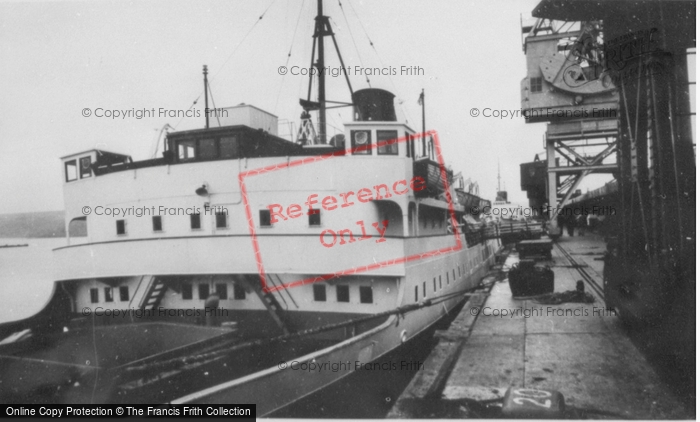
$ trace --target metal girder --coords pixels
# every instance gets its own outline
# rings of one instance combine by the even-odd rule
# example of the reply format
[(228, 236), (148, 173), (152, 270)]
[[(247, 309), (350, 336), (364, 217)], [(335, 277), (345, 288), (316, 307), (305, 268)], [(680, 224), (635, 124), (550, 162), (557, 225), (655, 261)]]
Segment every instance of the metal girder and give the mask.
[[(555, 210), (550, 218), (550, 221), (555, 219), (558, 215), (560, 210), (559, 204), (566, 204), (575, 190), (583, 179), (594, 170), (599, 167), (606, 165), (598, 165), (601, 161), (611, 154), (615, 149), (617, 143), (613, 143), (603, 151), (596, 156), (590, 164), (587, 165), (577, 166), (582, 170), (570, 188), (561, 201), (559, 201)], [(609, 167), (616, 169), (618, 165), (607, 165)], [(556, 169), (548, 169), (548, 171), (556, 171)]]
[(585, 170), (590, 170), (591, 173), (611, 173), (617, 170), (617, 164), (602, 164), (598, 165), (587, 165), (574, 166), (554, 167), (548, 168), (548, 172), (552, 173), (567, 174), (576, 174), (581, 172)]
[[(611, 164), (602, 164), (603, 160), (617, 150), (617, 120), (605, 119), (603, 120), (572, 121), (561, 123), (550, 123), (546, 134), (548, 173), (548, 203), (555, 206), (549, 222), (550, 234), (560, 235), (557, 218), (561, 211), (563, 204), (567, 203), (582, 181), (590, 173), (612, 173), (618, 170), (617, 163)], [(591, 157), (582, 152), (580, 148), (598, 147), (602, 145), (606, 148)], [(558, 165), (557, 155), (564, 158), (569, 165), (565, 166)], [(605, 143), (597, 142), (593, 145), (589, 144), (588, 140), (606, 138)], [(567, 176), (561, 184), (558, 178)], [(612, 142), (607, 142), (609, 138), (613, 138)]]
[(569, 189), (571, 185), (575, 182), (575, 177), (571, 175), (569, 175), (560, 185), (557, 190), (557, 195), (562, 194)]

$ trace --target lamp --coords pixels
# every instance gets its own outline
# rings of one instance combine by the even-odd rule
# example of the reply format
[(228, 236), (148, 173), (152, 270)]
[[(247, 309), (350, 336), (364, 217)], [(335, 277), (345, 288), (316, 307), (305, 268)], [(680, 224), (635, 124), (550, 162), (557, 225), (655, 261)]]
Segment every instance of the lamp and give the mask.
[(204, 183), (202, 186), (196, 189), (195, 193), (199, 196), (200, 196), (204, 197), (209, 195), (209, 194), (206, 183), (205, 185)]

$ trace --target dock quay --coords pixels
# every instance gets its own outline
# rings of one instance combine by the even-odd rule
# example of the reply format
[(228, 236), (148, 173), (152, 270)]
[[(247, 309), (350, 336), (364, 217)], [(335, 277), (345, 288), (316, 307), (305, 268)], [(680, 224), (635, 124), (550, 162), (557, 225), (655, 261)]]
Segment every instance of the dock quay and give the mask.
[[(593, 303), (568, 303), (554, 304), (534, 298), (519, 300), (513, 299), (507, 279), (507, 270), (520, 259), (516, 250), (512, 248), (502, 267), (494, 267), (482, 283), (485, 287), (472, 295), (447, 330), (435, 332), (440, 341), (388, 413), (387, 418), (506, 418), (502, 412), (503, 397), (508, 389), (555, 390), (564, 394), (565, 410), (556, 418), (591, 419), (694, 419), (695, 411), (667, 379), (660, 376), (658, 366), (649, 355), (650, 342), (636, 338), (613, 309), (606, 309), (603, 298), (603, 256), (606, 245), (601, 237), (590, 234), (582, 237), (562, 237), (554, 244), (551, 261), (542, 261), (537, 265), (548, 265), (555, 274), (555, 293), (576, 290), (577, 281), (584, 281), (585, 291), (596, 299)], [(650, 328), (647, 335), (657, 337), (662, 328)]]

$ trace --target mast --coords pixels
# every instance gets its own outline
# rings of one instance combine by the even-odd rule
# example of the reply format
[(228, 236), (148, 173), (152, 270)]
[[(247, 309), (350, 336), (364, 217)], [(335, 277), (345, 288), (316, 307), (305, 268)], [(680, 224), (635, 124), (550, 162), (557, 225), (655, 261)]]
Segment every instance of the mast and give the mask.
[(426, 149), (426, 139), (425, 132), (426, 128), (425, 123), (425, 114), (424, 93), (424, 89), (422, 89), (421, 92), (419, 99), (419, 103), (422, 107), (422, 133), (423, 135), (421, 136), (422, 140), (422, 151), (424, 156), (429, 156), (429, 154), (427, 150)]
[(208, 129), (209, 127), (208, 100), (208, 81), (207, 77), (208, 73), (207, 65), (203, 66), (204, 81), (204, 85), (205, 107), (205, 128)]
[[(325, 67), (325, 48), (324, 37), (330, 36), (333, 42), (341, 67), (341, 71), (344, 75), (352, 100), (353, 96), (353, 90), (333, 31), (328, 17), (323, 15), (323, 7), (322, 0), (317, 0), (317, 15), (315, 18), (315, 28), (313, 36), (314, 40), (312, 49), (311, 66), (315, 68), (317, 72), (309, 72), (309, 83), (308, 92), (306, 100), (300, 98), (300, 104), (304, 110), (302, 116), (303, 124), (306, 128), (302, 140), (304, 142), (323, 144), (327, 144), (327, 132), (326, 113), (328, 109), (341, 107), (354, 106), (353, 102), (328, 101), (326, 98), (325, 79), (327, 69)], [(314, 132), (311, 126), (308, 111), (318, 110), (319, 114), (319, 122), (318, 139), (313, 139), (309, 138), (310, 134)], [(314, 74), (318, 75), (318, 101), (311, 101), (311, 95)], [(318, 60), (314, 61), (317, 47), (318, 49)], [(327, 103), (333, 103), (331, 107), (327, 107)]]
[(323, 14), (323, 0), (317, 0), (318, 10), (316, 19), (315, 32), (314, 36), (318, 38), (318, 46), (319, 54), (316, 66), (318, 71), (319, 91), (319, 136), (321, 145), (326, 143), (326, 110), (325, 87), (325, 75), (324, 38), (325, 22)]
[(497, 190), (500, 194), (501, 189), (500, 188), (500, 183), (501, 179), (500, 172), (500, 159), (498, 162), (498, 175), (497, 180), (498, 178), (498, 185)]

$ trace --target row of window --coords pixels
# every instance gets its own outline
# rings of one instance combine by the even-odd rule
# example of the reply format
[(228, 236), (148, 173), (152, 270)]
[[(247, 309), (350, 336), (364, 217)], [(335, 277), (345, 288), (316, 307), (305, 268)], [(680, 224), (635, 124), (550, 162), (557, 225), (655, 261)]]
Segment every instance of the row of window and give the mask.
[[(128, 286), (119, 286), (119, 297), (121, 302), (129, 301), (129, 290)], [(104, 287), (104, 302), (113, 302), (114, 298), (113, 287)], [(91, 303), (99, 303), (99, 288), (90, 288), (90, 297)]]
[[(259, 210), (259, 217), (260, 227), (272, 227), (271, 216), (271, 211), (268, 209)], [(317, 226), (321, 226), (321, 210), (312, 209), (308, 217), (308, 225), (312, 227)], [(225, 212), (215, 213), (216, 229), (224, 229), (228, 228), (228, 216)], [(438, 227), (443, 228), (443, 218), (421, 218), (424, 228), (428, 228), (428, 221), (431, 221), (432, 228)], [(163, 220), (162, 216), (152, 216), (152, 228), (154, 232), (163, 232)], [(190, 229), (201, 229), (201, 214), (190, 214)], [(126, 220), (116, 220), (116, 233), (119, 235), (124, 235), (127, 233), (126, 224)]]
[[(310, 209), (308, 213), (308, 226), (321, 226), (321, 209)], [(259, 217), (260, 227), (272, 227), (271, 215), (271, 211), (268, 209), (259, 210)]]
[[(217, 212), (215, 215), (216, 228), (221, 229), (228, 228), (228, 215), (224, 212)], [(163, 220), (162, 216), (152, 216), (152, 228), (154, 232), (159, 232), (163, 231)], [(201, 229), (201, 214), (190, 214), (190, 225), (191, 229)], [(116, 233), (119, 235), (124, 235), (127, 233), (126, 224), (126, 220), (120, 219), (122, 220), (116, 220)], [(319, 218), (319, 225), (320, 223), (320, 216)]]
[[(228, 291), (227, 284), (223, 283), (217, 283), (215, 286), (215, 292), (221, 300), (228, 300)], [(245, 288), (235, 283), (233, 285), (233, 300), (245, 300), (246, 296)], [(201, 300), (206, 300), (210, 294), (210, 288), (209, 284), (202, 283), (198, 285), (198, 298)], [(182, 284), (182, 300), (193, 300), (193, 288), (192, 284)]]
[[(467, 264), (463, 264), (462, 265), (452, 269), (451, 273), (453, 281), (457, 280), (457, 277), (462, 277), (462, 275), (466, 273)], [(441, 275), (433, 278), (433, 291), (434, 293), (438, 291), (438, 287), (441, 291), (443, 287), (443, 281)], [(427, 283), (425, 280), (422, 285), (422, 296), (423, 298), (427, 297)], [(415, 302), (419, 302), (419, 286), (417, 285), (414, 289)], [(446, 284), (449, 285), (450, 283), (450, 271), (446, 271)]]
[[(179, 161), (223, 159), (234, 159), (240, 157), (239, 148), (240, 142), (236, 136), (228, 136), (230, 137), (213, 138), (209, 138), (194, 140), (186, 140), (178, 142), (177, 147), (177, 155)], [(387, 144), (377, 145), (377, 155), (398, 155), (398, 132), (394, 130), (377, 130), (377, 144), (385, 142)], [(353, 155), (372, 155), (372, 148), (368, 146), (372, 144), (372, 130), (355, 130), (351, 132), (351, 142), (352, 148), (361, 148), (353, 151)], [(407, 156), (411, 156), (410, 146), (407, 150)], [(368, 147), (362, 150), (363, 145)], [(409, 137), (408, 132), (404, 136)]]
[[(228, 228), (228, 215), (224, 212), (217, 212), (215, 215), (216, 229), (224, 229)], [(261, 227), (272, 227), (270, 209), (260, 210), (259, 219)], [(311, 210), (311, 214), (307, 216), (309, 226), (321, 226), (321, 210)], [(154, 232), (163, 232), (163, 220), (162, 216), (152, 216), (152, 228)], [(190, 229), (201, 229), (201, 214), (190, 214)], [(123, 235), (127, 234), (126, 219), (116, 220), (116, 231), (117, 235)]]
[[(223, 283), (215, 284), (215, 291), (222, 300), (228, 299), (228, 292), (227, 285)], [(246, 297), (246, 291), (240, 286), (234, 283), (233, 290), (233, 299), (238, 300), (244, 300)], [(193, 299), (193, 288), (192, 284), (182, 284), (182, 299), (189, 300)], [(198, 284), (198, 298), (205, 301), (209, 296), (209, 284)], [(129, 301), (129, 286), (119, 286), (119, 296), (121, 302)], [(113, 287), (104, 287), (104, 302), (114, 302)], [(90, 297), (91, 303), (99, 303), (99, 288), (90, 288)]]
[[(347, 285), (336, 285), (336, 302), (350, 302), (350, 287)], [(327, 301), (326, 284), (313, 284), (313, 291), (314, 301), (324, 302)], [(373, 291), (371, 286), (359, 286), (360, 303), (373, 303)], [(227, 284), (218, 282), (215, 286), (215, 291), (221, 300), (228, 300), (228, 291)], [(205, 301), (210, 295), (210, 284), (202, 283), (198, 285), (198, 298)], [(246, 297), (245, 289), (241, 286), (233, 283), (233, 300), (244, 300)], [(182, 296), (183, 300), (193, 300), (193, 284), (182, 284)], [(467, 273), (467, 264), (463, 264), (451, 270), (453, 281)], [(120, 301), (129, 301), (129, 290), (128, 286), (120, 286), (119, 291)], [(105, 302), (114, 302), (113, 288), (109, 287), (104, 287), (104, 298)], [(433, 289), (434, 293), (443, 288), (443, 284), (442, 275), (433, 278)], [(91, 303), (99, 303), (99, 289), (91, 287), (90, 292)], [(427, 297), (427, 283), (425, 280), (422, 285), (422, 298)], [(418, 302), (419, 298), (419, 286), (415, 286), (415, 301)], [(446, 271), (446, 284), (450, 285), (450, 271)]]
[[(348, 303), (350, 302), (350, 287), (347, 285), (336, 285), (336, 301)], [(327, 301), (326, 285), (322, 284), (314, 284), (313, 289), (314, 301), (324, 302)], [(360, 303), (373, 303), (373, 291), (371, 286), (359, 286)]]
[[(372, 155), (372, 149), (370, 146), (372, 143), (372, 130), (356, 130), (350, 132), (351, 138), (351, 145), (353, 149), (353, 155)], [(398, 144), (397, 140), (399, 132), (391, 130), (377, 130), (377, 145), (384, 142), (388, 143), (377, 146), (377, 155), (398, 155)], [(387, 142), (392, 140), (395, 142)]]
[[(350, 287), (347, 285), (336, 285), (336, 298), (337, 302), (350, 303)], [(373, 292), (371, 286), (359, 286), (360, 303), (373, 303)], [(326, 285), (320, 284), (314, 284), (313, 290), (314, 301), (318, 301), (323, 302), (327, 301)], [(197, 284), (198, 299), (205, 300), (210, 296), (210, 285), (206, 283)], [(228, 291), (227, 284), (218, 282), (215, 286), (215, 291), (221, 300), (228, 300)], [(242, 286), (233, 283), (233, 300), (246, 300), (246, 291)], [(182, 300), (193, 300), (193, 284), (182, 284)], [(129, 301), (129, 286), (119, 286), (119, 297), (122, 302)], [(114, 302), (113, 287), (104, 287), (104, 302)], [(90, 288), (90, 297), (91, 303), (99, 303), (99, 288)]]
[(205, 139), (179, 141), (177, 148), (177, 152), (179, 161), (187, 161), (197, 159), (209, 160), (214, 159), (230, 159), (239, 158), (239, 139), (235, 136), (228, 136), (228, 137)]

